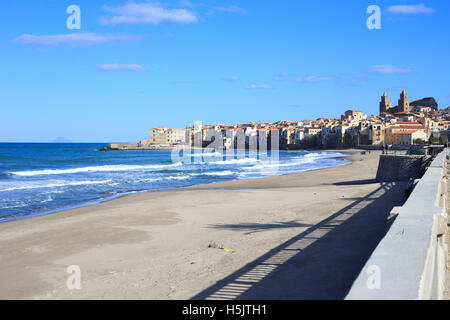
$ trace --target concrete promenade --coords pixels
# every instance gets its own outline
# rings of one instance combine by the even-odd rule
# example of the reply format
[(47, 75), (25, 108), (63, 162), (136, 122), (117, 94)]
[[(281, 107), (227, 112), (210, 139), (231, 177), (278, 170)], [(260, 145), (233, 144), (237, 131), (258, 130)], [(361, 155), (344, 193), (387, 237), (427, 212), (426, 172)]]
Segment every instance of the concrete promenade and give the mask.
[[(446, 289), (444, 297), (445, 300), (450, 300), (450, 251), (449, 249), (447, 256), (447, 264), (446, 285)], [(450, 249), (450, 219), (449, 221), (449, 225), (447, 235), (447, 244)]]
[[(447, 187), (447, 212), (448, 216), (447, 235), (447, 254), (446, 285), (446, 289), (444, 293), (444, 299), (446, 300), (450, 300), (450, 187), (448, 184)], [(447, 160), (447, 167), (446, 171), (447, 173), (447, 177), (449, 177), (450, 175), (450, 161)], [(447, 180), (447, 184), (449, 183)]]
[(437, 300), (448, 299), (449, 278), (448, 239), (448, 182), (450, 162), (448, 158), (449, 150), (447, 149), (435, 158), (427, 169), (424, 176), (419, 180), (408, 200), (403, 206), (394, 208), (391, 212), (389, 220), (394, 220), (388, 232), (374, 251), (354, 283), (346, 298), (350, 300), (378, 300), (382, 299), (405, 300)]

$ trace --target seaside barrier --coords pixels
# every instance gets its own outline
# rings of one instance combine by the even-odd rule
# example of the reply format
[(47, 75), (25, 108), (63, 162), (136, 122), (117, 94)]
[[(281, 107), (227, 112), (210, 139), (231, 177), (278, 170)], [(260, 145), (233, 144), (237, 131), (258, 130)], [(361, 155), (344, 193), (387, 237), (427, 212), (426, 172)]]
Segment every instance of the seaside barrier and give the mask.
[(415, 180), (421, 178), (424, 174), (430, 158), (429, 156), (411, 155), (381, 155), (380, 158), (376, 178), (376, 180), (380, 182), (407, 181), (411, 178)]
[(445, 288), (447, 247), (446, 234), (448, 219), (446, 204), (447, 192), (447, 165), (449, 150), (447, 149), (437, 155), (430, 165), (405, 204), (401, 207), (395, 207), (389, 216), (395, 219), (385, 236), (374, 251), (350, 289), (346, 297), (347, 300), (438, 300), (443, 298)]

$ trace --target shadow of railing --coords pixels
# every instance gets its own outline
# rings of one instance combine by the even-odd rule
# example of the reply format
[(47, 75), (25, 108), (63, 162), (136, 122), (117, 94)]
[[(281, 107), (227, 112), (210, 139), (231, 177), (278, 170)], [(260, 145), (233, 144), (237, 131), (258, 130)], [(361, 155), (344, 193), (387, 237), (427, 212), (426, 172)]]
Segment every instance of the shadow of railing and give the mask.
[(339, 182), (335, 183), (332, 185), (343, 186), (348, 186), (359, 185), (363, 185), (376, 183), (379, 182), (375, 179), (368, 179), (364, 180), (358, 180)]
[[(382, 183), (377, 189), (363, 197), (354, 199), (352, 203), (315, 225), (309, 228), (223, 279), (196, 295), (191, 299), (213, 299), (226, 300), (241, 299), (245, 300), (288, 299), (343, 299), (370, 255), (386, 232), (386, 218), (394, 206), (402, 205), (404, 197), (404, 183)], [(254, 232), (283, 226), (279, 224), (265, 226), (256, 224), (244, 225), (215, 225), (211, 227), (237, 230), (248, 229)]]
[(234, 230), (249, 230), (246, 234), (250, 234), (264, 231), (274, 229), (297, 228), (312, 227), (314, 225), (300, 223), (296, 221), (291, 221), (287, 222), (282, 222), (269, 224), (259, 223), (237, 224), (220, 224), (210, 225), (211, 228), (221, 229)]

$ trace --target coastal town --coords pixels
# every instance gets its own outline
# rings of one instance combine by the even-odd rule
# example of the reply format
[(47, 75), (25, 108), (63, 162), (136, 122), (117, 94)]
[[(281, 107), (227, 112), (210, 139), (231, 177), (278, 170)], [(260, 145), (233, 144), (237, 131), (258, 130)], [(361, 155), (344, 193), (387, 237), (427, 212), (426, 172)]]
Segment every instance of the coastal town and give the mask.
[(405, 90), (402, 90), (397, 104), (394, 108), (386, 92), (381, 96), (378, 115), (367, 115), (357, 110), (347, 110), (340, 119), (332, 118), (321, 118), (314, 120), (288, 121), (280, 121), (272, 123), (248, 123), (233, 125), (218, 124), (214, 125), (208, 125), (197, 123), (184, 129), (157, 127), (150, 130), (149, 139), (133, 144), (111, 144), (106, 150), (169, 149), (177, 146), (206, 147), (222, 148), (226, 150), (242, 147), (248, 148), (253, 142), (258, 141), (264, 136), (268, 141), (276, 133), (279, 149), (284, 150), (313, 149), (377, 148), (385, 146), (395, 146), (405, 148), (415, 146), (423, 146), (429, 144), (447, 144), (450, 129), (450, 108), (440, 110), (438, 105), (434, 98), (426, 98), (410, 101)]

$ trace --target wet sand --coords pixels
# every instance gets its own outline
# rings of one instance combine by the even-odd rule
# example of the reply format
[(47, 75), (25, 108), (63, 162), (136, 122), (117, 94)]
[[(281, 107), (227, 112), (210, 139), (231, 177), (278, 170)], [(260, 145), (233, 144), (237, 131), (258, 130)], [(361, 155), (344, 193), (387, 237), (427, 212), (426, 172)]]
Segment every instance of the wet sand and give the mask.
[[(282, 176), (243, 180), (157, 192), (130, 195), (98, 204), (43, 216), (0, 224), (0, 299), (342, 299), (373, 250), (386, 231), (386, 217), (392, 207), (402, 205), (404, 184), (400, 183), (378, 183), (374, 181), (380, 152), (363, 155), (358, 152), (347, 157), (354, 161), (349, 165)], [(67, 266), (78, 265), (81, 271), (81, 290), (67, 289)]]

